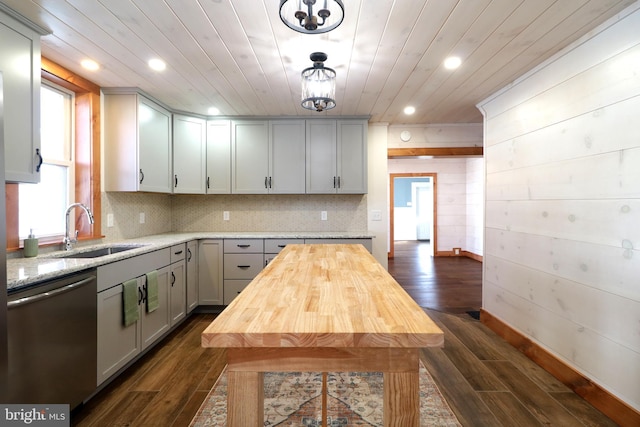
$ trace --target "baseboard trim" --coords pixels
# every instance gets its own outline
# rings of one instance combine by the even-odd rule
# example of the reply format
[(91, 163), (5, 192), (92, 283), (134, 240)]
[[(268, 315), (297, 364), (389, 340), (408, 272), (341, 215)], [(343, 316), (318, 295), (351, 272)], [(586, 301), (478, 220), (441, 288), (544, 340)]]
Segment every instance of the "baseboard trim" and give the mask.
[(483, 256), (467, 251), (462, 251), (462, 255), (480, 262), (483, 262)]
[(465, 257), (473, 259), (477, 261), (482, 262), (483, 260), (483, 256), (465, 250), (461, 250), (459, 254), (457, 254), (453, 251), (439, 251), (433, 256), (440, 257)]
[(480, 318), (481, 322), (560, 381), (566, 385), (572, 390), (621, 426), (640, 426), (640, 413), (588, 378), (584, 376), (525, 336), (485, 310), (481, 309)]

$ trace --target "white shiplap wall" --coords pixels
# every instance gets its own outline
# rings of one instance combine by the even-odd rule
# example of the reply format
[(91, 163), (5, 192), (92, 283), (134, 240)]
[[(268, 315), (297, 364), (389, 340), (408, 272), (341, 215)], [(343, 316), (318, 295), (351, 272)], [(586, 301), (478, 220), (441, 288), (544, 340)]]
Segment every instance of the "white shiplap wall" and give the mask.
[(616, 17), (479, 105), (485, 115), (486, 209), (483, 298), (484, 309), (532, 339), (636, 409), (640, 409), (640, 33), (640, 4), (636, 3)]
[(467, 251), (480, 256), (483, 256), (484, 234), (484, 162), (484, 158), (471, 158), (466, 161), (467, 178), (466, 193), (466, 228), (465, 232), (466, 244), (462, 247)]

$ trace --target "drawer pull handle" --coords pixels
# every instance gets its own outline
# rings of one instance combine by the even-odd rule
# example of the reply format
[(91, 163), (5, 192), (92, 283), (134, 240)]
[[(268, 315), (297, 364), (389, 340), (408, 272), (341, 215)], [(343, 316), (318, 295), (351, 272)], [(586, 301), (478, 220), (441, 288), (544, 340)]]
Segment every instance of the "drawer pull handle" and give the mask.
[(252, 245), (248, 244), (237, 244), (237, 247), (242, 248), (248, 248)]
[(176, 255), (179, 255), (183, 253), (183, 251), (181, 250), (173, 253)]
[(236, 267), (244, 269), (252, 267), (249, 265), (239, 265)]
[(279, 244), (278, 246), (279, 248), (283, 248), (286, 247), (286, 244)]

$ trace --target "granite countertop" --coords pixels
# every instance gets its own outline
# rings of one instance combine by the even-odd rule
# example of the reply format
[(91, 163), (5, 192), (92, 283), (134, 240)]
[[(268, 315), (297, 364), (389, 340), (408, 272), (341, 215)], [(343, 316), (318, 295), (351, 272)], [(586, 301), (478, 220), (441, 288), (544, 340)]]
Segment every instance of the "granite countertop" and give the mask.
[[(234, 238), (257, 239), (269, 238), (282, 239), (305, 238), (373, 238), (373, 235), (365, 232), (194, 232), (190, 233), (173, 233), (154, 235), (131, 239), (93, 245), (79, 245), (71, 252), (61, 251), (42, 253), (33, 258), (13, 258), (7, 259), (7, 291), (12, 292), (24, 287), (102, 265), (150, 252), (193, 240), (202, 239), (227, 239)], [(71, 253), (81, 252), (115, 245), (130, 245), (134, 249), (95, 258), (60, 258)]]

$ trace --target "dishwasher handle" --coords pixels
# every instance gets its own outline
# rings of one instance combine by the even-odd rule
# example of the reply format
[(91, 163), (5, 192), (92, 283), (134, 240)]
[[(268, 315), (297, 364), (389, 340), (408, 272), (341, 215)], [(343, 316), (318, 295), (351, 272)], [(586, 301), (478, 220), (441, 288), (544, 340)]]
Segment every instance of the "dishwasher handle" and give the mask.
[(95, 277), (92, 276), (68, 285), (63, 287), (39, 294), (34, 295), (14, 300), (7, 303), (7, 308), (10, 309), (32, 303), (55, 296), (72, 290), (78, 287), (82, 286), (95, 280)]

